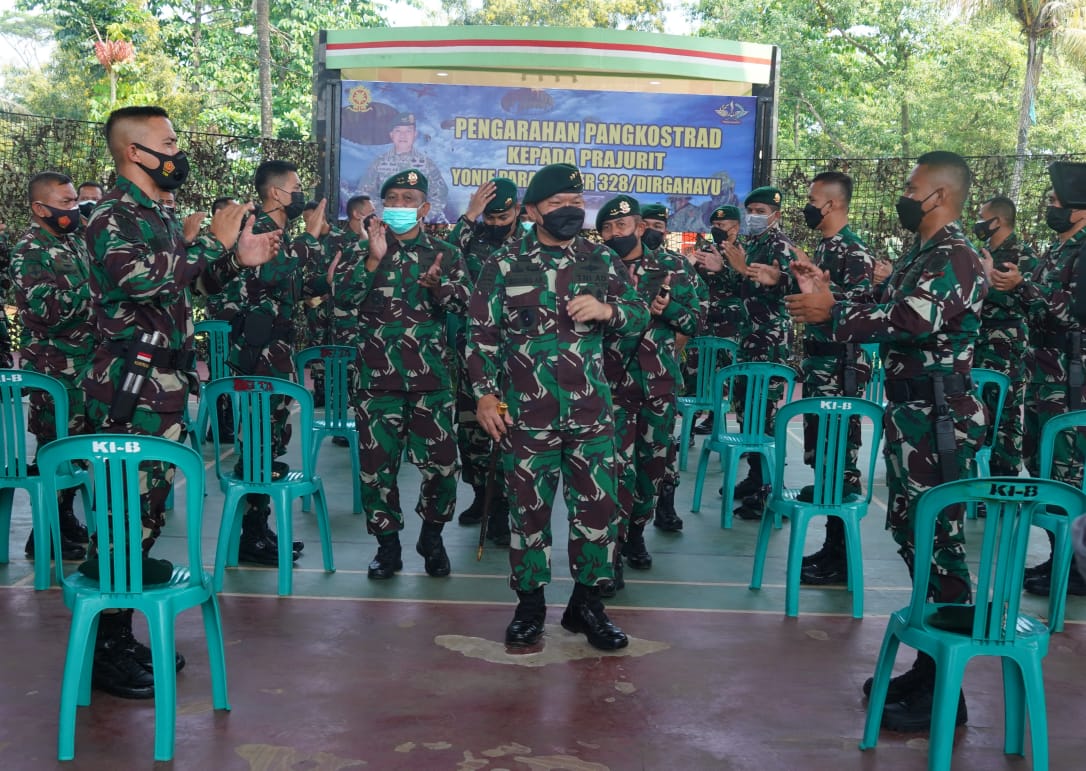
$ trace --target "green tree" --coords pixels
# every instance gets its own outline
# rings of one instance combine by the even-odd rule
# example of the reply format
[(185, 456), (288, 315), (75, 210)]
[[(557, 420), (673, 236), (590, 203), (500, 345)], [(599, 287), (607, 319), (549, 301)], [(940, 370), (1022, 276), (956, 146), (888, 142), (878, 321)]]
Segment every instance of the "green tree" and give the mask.
[(524, 27), (543, 26), (585, 28), (595, 27), (649, 31), (663, 31), (664, 0), (483, 0), (481, 7), (471, 0), (442, 0), (442, 6), (451, 24), (470, 25), (499, 25)]

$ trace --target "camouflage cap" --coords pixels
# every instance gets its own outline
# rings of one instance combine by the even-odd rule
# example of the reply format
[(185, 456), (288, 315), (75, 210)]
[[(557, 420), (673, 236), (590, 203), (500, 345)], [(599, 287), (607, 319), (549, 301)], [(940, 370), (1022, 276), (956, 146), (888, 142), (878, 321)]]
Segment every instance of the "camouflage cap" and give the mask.
[(596, 219), (596, 231), (600, 230), (603, 224), (609, 221), (629, 216), (640, 215), (640, 206), (637, 200), (627, 195), (623, 194), (609, 200), (599, 209)]
[(492, 180), (495, 185), (495, 196), (484, 208), (484, 213), (491, 213), (495, 214), (504, 212), (516, 205), (517, 199), (517, 190), (516, 185), (512, 180), (502, 177), (496, 177)]
[(778, 188), (771, 186), (763, 186), (750, 191), (744, 201), (744, 207), (753, 203), (761, 203), (770, 205), (780, 207), (782, 199), (782, 194)]
[(1067, 208), (1079, 209), (1086, 208), (1086, 163), (1059, 161), (1051, 164), (1048, 168), (1054, 191), (1061, 204)]
[(400, 126), (405, 126), (416, 127), (416, 119), (413, 113), (399, 113), (392, 124), (393, 128)]
[(400, 172), (391, 176), (382, 184), (380, 191), (380, 196), (384, 198), (388, 190), (394, 188), (420, 190), (423, 194), (428, 194), (428, 181), (425, 175), (417, 169), (412, 168)]
[(717, 220), (728, 220), (741, 221), (741, 213), (738, 207), (728, 205), (715, 208), (710, 216), (710, 222)]
[(647, 204), (641, 208), (641, 215), (643, 219), (649, 219), (662, 221), (667, 224), (669, 213), (667, 207), (661, 204)]
[(530, 181), (524, 196), (523, 203), (528, 204), (536, 204), (554, 195), (561, 193), (583, 193), (583, 180), (580, 172), (574, 165), (559, 163), (546, 166), (535, 173)]

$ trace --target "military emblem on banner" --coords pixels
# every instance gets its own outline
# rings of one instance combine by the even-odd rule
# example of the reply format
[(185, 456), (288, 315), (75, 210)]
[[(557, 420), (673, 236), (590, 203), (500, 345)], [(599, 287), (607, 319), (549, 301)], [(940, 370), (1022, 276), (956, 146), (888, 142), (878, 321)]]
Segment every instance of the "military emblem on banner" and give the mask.
[(350, 90), (348, 95), (349, 105), (349, 109), (354, 112), (367, 112), (371, 110), (372, 98), (369, 89), (364, 86), (356, 86)]
[(716, 109), (715, 112), (721, 119), (721, 123), (728, 125), (739, 125), (744, 117), (750, 112), (733, 100)]

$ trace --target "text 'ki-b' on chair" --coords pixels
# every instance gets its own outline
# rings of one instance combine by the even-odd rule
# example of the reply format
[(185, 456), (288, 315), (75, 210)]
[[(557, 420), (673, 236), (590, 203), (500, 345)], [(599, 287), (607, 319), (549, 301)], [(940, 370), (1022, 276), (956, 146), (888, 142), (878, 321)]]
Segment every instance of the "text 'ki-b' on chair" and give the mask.
[[(989, 415), (988, 433), (983, 444), (975, 453), (974, 468), (976, 477), (983, 478), (990, 476), (990, 461), (993, 449), (997, 441), (1001, 418), (1006, 397), (1010, 387), (1010, 380), (1008, 376), (997, 371), (983, 368), (972, 368), (971, 375), (975, 393), (982, 402), (989, 404), (986, 394), (995, 389), (995, 411)], [(967, 507), (966, 517), (970, 519), (977, 519), (976, 504)]]
[[(307, 348), (294, 355), (298, 383), (304, 383), (305, 368), (315, 361), (324, 363), (324, 417), (314, 417), (313, 426), (314, 441), (313, 452), (315, 469), (325, 437), (343, 437), (348, 441), (353, 479), (353, 513), (362, 514), (358, 431), (354, 417), (350, 414), (349, 397), (350, 367), (357, 358), (357, 350), (354, 346), (330, 345)], [(309, 511), (309, 501), (307, 495), (303, 500), (303, 511)]]
[[(1054, 632), (1063, 632), (1069, 576), (1072, 560), (1073, 544), (1071, 536), (1071, 523), (1076, 512), (1068, 513), (1055, 508), (1048, 509), (1041, 507), (1034, 513), (1033, 524), (1051, 532), (1054, 536), (1049, 597), (1049, 627)], [(1047, 420), (1042, 430), (1040, 442), (1040, 477), (1051, 478), (1055, 449), (1057, 441), (1067, 441), (1074, 447), (1076, 431), (1086, 433), (1086, 410), (1078, 410), (1055, 416)], [(1086, 475), (1081, 487), (1086, 491)], [(1077, 457), (1079, 464), (1084, 460)]]
[[(206, 385), (205, 397), (211, 405), (222, 395), (232, 397), (236, 440), (235, 451), (240, 457), (235, 465), (224, 468), (218, 435), (218, 421), (211, 421), (210, 425), (215, 446), (215, 471), (224, 494), (224, 505), (215, 560), (214, 584), (217, 591), (222, 589), (225, 566), (237, 566), (242, 515), (248, 494), (263, 494), (269, 496), (276, 520), (279, 541), (278, 590), (280, 595), (291, 595), (293, 555), (290, 546), (293, 540), (292, 503), (295, 498), (312, 494), (316, 503), (316, 516), (320, 535), (324, 570), (334, 572), (327, 504), (323, 483), (314, 470), (312, 447), (313, 400), (311, 394), (301, 385), (280, 378), (248, 376), (221, 379)], [(273, 478), (272, 417), (276, 400), (286, 398), (297, 401), (302, 471), (289, 471), (279, 479)]]
[[(732, 527), (734, 488), (740, 458), (745, 454), (751, 454), (750, 463), (758, 463), (760, 458), (764, 459), (763, 467), (772, 471), (775, 439), (766, 433), (766, 410), (772, 399), (770, 392), (775, 383), (783, 381), (783, 402), (790, 402), (797, 379), (796, 371), (785, 365), (766, 362), (743, 362), (721, 368), (714, 374), (712, 388), (715, 401), (714, 409), (719, 417), (726, 411), (727, 399), (735, 399), (741, 392), (743, 400), (744, 424), (734, 433), (729, 432), (722, 418), (715, 421), (712, 434), (706, 437), (699, 459), (691, 511), (695, 513), (699, 511), (710, 452), (720, 453), (723, 476), (723, 496), (721, 512), (721, 528)], [(743, 382), (743, 388), (736, 388), (739, 381)], [(772, 478), (765, 482), (771, 484)]]
[[(221, 617), (211, 577), (204, 569), (201, 553), (205, 471), (202, 459), (195, 451), (178, 442), (160, 437), (124, 434), (100, 434), (59, 439), (39, 451), (39, 465), (53, 521), (58, 521), (55, 493), (73, 461), (87, 461), (95, 492), (93, 508), (87, 511), (98, 537), (99, 577), (95, 580), (76, 571), (62, 580), (63, 596), (72, 616), (61, 690), (58, 748), (60, 761), (74, 758), (77, 707), (90, 705), (93, 659), (100, 614), (113, 609), (134, 609), (147, 617), (153, 665), (155, 704), (154, 760), (167, 761), (173, 757), (176, 719), (175, 618), (185, 610), (200, 607), (207, 641), (214, 710), (229, 710)], [(175, 567), (167, 583), (144, 584), (139, 470), (141, 462), (158, 461), (172, 466), (187, 482), (186, 508), (187, 565)]]
[[(688, 356), (692, 353), (697, 352), (696, 386), (694, 396), (678, 396), (677, 401), (677, 408), (681, 418), (679, 444), (679, 470), (686, 471), (687, 467), (688, 451), (694, 416), (697, 411), (713, 412), (719, 405), (719, 395), (714, 396), (712, 392), (712, 378), (717, 369), (717, 361), (721, 352), (729, 352), (734, 360), (738, 350), (738, 344), (733, 340), (725, 338), (709, 336), (701, 336), (690, 339), (684, 350)], [(723, 422), (724, 414), (714, 414), (714, 419)]]
[[(1018, 611), (1032, 518), (1047, 506), (1062, 509), (1074, 520), (1086, 507), (1086, 494), (1062, 482), (1017, 477), (956, 480), (931, 489), (919, 499), (914, 522), (916, 553), (911, 604), (891, 615), (875, 669), (861, 749), (876, 747), (888, 687), (900, 643), (932, 656), (936, 670), (928, 764), (931, 770), (950, 769), (961, 682), (968, 662), (975, 656), (1000, 656), (1004, 684), (1005, 754), (1024, 755), (1025, 721), (1029, 717), (1033, 770), (1042, 771), (1048, 768), (1048, 735), (1042, 663), (1048, 652), (1050, 632), (1045, 624)], [(984, 503), (987, 511), (975, 590), (975, 605), (927, 602), (937, 516), (946, 508), (972, 502)]]
[[(40, 474), (34, 473), (27, 441), (27, 419), (24, 398), (35, 392), (43, 392), (52, 400), (56, 422), (55, 431), (58, 438), (67, 436), (69, 417), (69, 400), (63, 384), (51, 376), (24, 370), (0, 369), (0, 532), (0, 564), (8, 564), (11, 516), (15, 489), (24, 489), (29, 497), (35, 545), (34, 558), (34, 589), (43, 590), (50, 587), (50, 557), (55, 561), (55, 571), (58, 583), (63, 575), (61, 563), (59, 518), (47, 516), (50, 510)], [(65, 466), (55, 483), (56, 490), (79, 488), (85, 511), (89, 509), (90, 478), (86, 471), (70, 464)], [(57, 508), (55, 498), (51, 508)]]
[[(853, 617), (859, 619), (863, 614), (863, 560), (859, 522), (866, 514), (872, 498), (872, 483), (882, 431), (882, 407), (865, 399), (837, 397), (816, 397), (801, 399), (784, 405), (777, 414), (775, 425), (775, 450), (772, 491), (759, 529), (750, 588), (760, 590), (770, 535), (779, 516), (791, 519), (788, 551), (786, 589), (786, 616), (797, 617), (801, 567), (808, 524), (815, 516), (834, 516), (841, 519), (844, 527), (849, 591), (853, 594)], [(798, 489), (786, 489), (782, 481), (789, 452), (788, 425), (792, 419), (804, 416), (817, 416), (818, 423), (813, 474), (813, 496), (810, 502), (797, 500)], [(873, 431), (868, 444), (868, 460), (866, 473), (861, 479), (866, 493), (844, 495), (844, 478), (847, 460), (847, 441), (850, 422), (863, 416), (872, 421)], [(802, 461), (802, 447), (796, 451)]]

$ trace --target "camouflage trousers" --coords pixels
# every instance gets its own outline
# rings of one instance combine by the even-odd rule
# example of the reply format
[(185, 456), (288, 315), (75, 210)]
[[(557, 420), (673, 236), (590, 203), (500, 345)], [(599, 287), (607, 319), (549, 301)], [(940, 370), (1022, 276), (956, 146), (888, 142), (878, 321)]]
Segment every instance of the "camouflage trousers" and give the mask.
[[(807, 357), (803, 362), (803, 397), (839, 396), (862, 397), (864, 389), (870, 377), (870, 366), (860, 359), (854, 363), (857, 377), (856, 390), (852, 393), (845, 394), (838, 360), (832, 357)], [(844, 481), (846, 485), (854, 485), (859, 488), (861, 475), (858, 466), (859, 453), (862, 445), (860, 417), (850, 418), (846, 440), (846, 459)], [(804, 441), (804, 462), (811, 467), (814, 463), (819, 422), (817, 416), (805, 415), (803, 419)]]
[[(1023, 456), (1029, 476), (1040, 477), (1040, 439), (1045, 424), (1051, 419), (1068, 411), (1067, 398), (1067, 387), (1063, 383), (1031, 382), (1026, 385), (1023, 433)], [(1086, 434), (1082, 431), (1063, 431), (1056, 436), (1051, 473), (1051, 478), (1079, 487), (1083, 478), (1083, 459), (1086, 455)]]
[[(982, 346), (979, 341), (975, 348), (973, 366), (993, 370), (1007, 375), (1010, 379), (1010, 388), (1006, 395), (999, 425), (990, 427), (989, 437), (994, 430), (995, 438), (990, 461), (990, 471), (993, 476), (1017, 476), (1022, 466), (1023, 446), (1023, 420), (1022, 415), (1026, 386), (1025, 380), (1024, 345), (1022, 341), (990, 339)], [(989, 387), (984, 390), (983, 400), (990, 414), (994, 415), (998, 405), (997, 388)]]
[[(38, 449), (57, 438), (55, 404), (48, 395), (40, 391), (33, 391), (29, 398), (28, 429), (35, 435)], [(54, 373), (46, 373), (63, 383), (68, 399), (69, 414), (67, 432), (69, 436), (83, 435), (93, 433), (87, 418), (84, 392), (73, 376)]]
[(367, 531), (374, 535), (395, 533), (404, 527), (397, 478), (405, 446), (408, 460), (420, 470), (422, 478), (416, 512), (426, 521), (442, 523), (452, 520), (456, 496), (456, 475), (458, 468), (452, 422), (453, 402), (451, 393), (446, 390), (417, 393), (355, 389), (353, 401), (359, 438), (362, 503), (367, 515)]
[(651, 521), (662, 484), (669, 479), (668, 459), (675, 460), (672, 448), (676, 414), (674, 397), (657, 397), (635, 402), (621, 403), (616, 401), (614, 405), (617, 493), (617, 541), (624, 542), (627, 528), (631, 523), (643, 527)]
[(462, 356), (459, 356), (460, 364), (456, 396), (456, 405), (457, 421), (456, 437), (464, 482), (476, 489), (485, 485), (489, 459), (493, 443), (489, 436), (482, 428), (475, 418), (476, 401), (471, 389), (471, 383)]
[[(129, 423), (113, 423), (109, 418), (110, 405), (91, 399), (86, 400), (86, 414), (91, 425), (95, 426), (98, 433), (111, 433), (157, 436), (183, 442), (184, 425), (182, 412), (158, 412), (141, 406), (137, 407)], [(143, 553), (147, 554), (159, 536), (166, 522), (165, 505), (173, 483), (174, 467), (158, 462), (146, 462), (140, 464), (139, 479)]]
[[(918, 500), (923, 493), (943, 482), (938, 455), (934, 449), (933, 406), (915, 402), (891, 403), (887, 404), (884, 416), (884, 450), (888, 491), (887, 524), (912, 577), (915, 563), (914, 520)], [(965, 559), (964, 506), (957, 506), (940, 512), (936, 523), (933, 562), (929, 569), (929, 597), (938, 602), (965, 602), (971, 597), (970, 575)], [(970, 393), (947, 398), (954, 423), (958, 447), (957, 462), (959, 477), (968, 478), (975, 453), (983, 440), (986, 428), (986, 418), (984, 406)]]
[(613, 428), (609, 425), (595, 425), (562, 430), (533, 430), (513, 428), (502, 439), (503, 463), (510, 502), (512, 540), (510, 548), (511, 586), (515, 591), (528, 592), (550, 582), (552, 541), (551, 514), (560, 475), (569, 519), (568, 553), (571, 575), (577, 583), (593, 586), (602, 580), (612, 578), (615, 536), (615, 457)]

